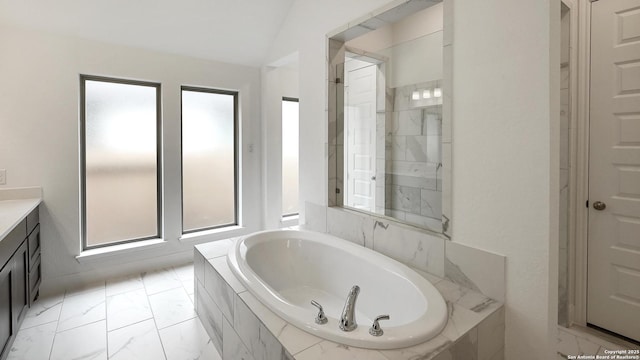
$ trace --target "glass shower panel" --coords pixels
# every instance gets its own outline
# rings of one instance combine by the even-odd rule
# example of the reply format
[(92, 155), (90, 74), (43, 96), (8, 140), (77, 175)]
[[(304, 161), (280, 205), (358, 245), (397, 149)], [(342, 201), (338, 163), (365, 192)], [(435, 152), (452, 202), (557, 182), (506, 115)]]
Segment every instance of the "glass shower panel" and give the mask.
[(285, 100), (282, 101), (282, 192), (283, 196), (282, 203), (282, 212), (283, 216), (297, 215), (299, 211), (298, 206), (298, 182), (299, 170), (298, 166), (299, 156), (299, 103), (295, 100)]
[(235, 123), (236, 103), (236, 94), (214, 92), (200, 89), (182, 89), (182, 147), (183, 159), (182, 163), (183, 179), (183, 232), (188, 232), (230, 225), (237, 224), (236, 197)]
[(142, 85), (92, 80), (86, 79), (84, 83), (85, 111), (84, 115), (85, 147), (85, 233), (86, 247), (92, 247), (129, 240), (155, 237), (159, 235), (158, 227), (158, 143), (157, 85)]

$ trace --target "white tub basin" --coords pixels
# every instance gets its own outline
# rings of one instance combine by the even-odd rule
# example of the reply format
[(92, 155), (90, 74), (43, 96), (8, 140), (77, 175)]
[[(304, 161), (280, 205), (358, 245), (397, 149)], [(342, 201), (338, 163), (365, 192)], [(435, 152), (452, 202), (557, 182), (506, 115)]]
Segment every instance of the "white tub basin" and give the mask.
[[(374, 349), (389, 349), (406, 347), (424, 342), (436, 336), (447, 323), (447, 305), (438, 290), (427, 280), (406, 266), (390, 258), (366, 248), (326, 234), (305, 231), (285, 230), (259, 232), (240, 239), (229, 251), (227, 259), (232, 270), (252, 294), (271, 310), (296, 327), (320, 337), (346, 345)], [(339, 329), (338, 324), (347, 294), (354, 284), (361, 288), (356, 304), (356, 319), (358, 326), (354, 331), (346, 332)], [(379, 322), (385, 333), (379, 337), (370, 336), (368, 330), (372, 323), (372, 319), (381, 314), (391, 315), (389, 320)], [(318, 310), (309, 303), (314, 299), (322, 305), (329, 320), (326, 325), (317, 325), (314, 320)]]

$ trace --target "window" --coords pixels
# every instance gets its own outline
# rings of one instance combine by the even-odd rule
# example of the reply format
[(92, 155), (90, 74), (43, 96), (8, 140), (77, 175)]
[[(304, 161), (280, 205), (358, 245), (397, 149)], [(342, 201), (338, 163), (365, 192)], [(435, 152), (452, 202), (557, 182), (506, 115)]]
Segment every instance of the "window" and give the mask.
[(137, 240), (160, 237), (161, 220), (160, 111), (160, 84), (89, 76), (82, 75), (81, 80), (81, 186), (83, 248), (87, 249)]
[(298, 167), (299, 149), (299, 104), (298, 99), (288, 98), (283, 98), (282, 105), (282, 192), (283, 196), (282, 203), (282, 207), (283, 217), (298, 215), (298, 183), (299, 171)]
[(238, 94), (234, 92), (188, 87), (182, 87), (181, 95), (182, 103), (182, 195), (183, 233), (216, 228), (238, 224), (237, 165), (237, 122)]

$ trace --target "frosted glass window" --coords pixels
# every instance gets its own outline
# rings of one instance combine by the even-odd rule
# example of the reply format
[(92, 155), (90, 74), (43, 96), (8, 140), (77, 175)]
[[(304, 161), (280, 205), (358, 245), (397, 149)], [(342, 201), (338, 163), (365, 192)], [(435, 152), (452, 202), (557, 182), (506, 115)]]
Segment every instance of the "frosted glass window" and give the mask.
[(237, 224), (236, 129), (237, 93), (182, 87), (182, 151), (183, 233)]
[(160, 84), (131, 82), (109, 79), (82, 77), (82, 124), (83, 170), (84, 248), (90, 248), (134, 240), (159, 237), (160, 201), (158, 189), (160, 188), (158, 135), (159, 119), (158, 109)]
[(299, 149), (299, 104), (297, 99), (289, 99), (285, 98), (282, 102), (282, 200), (282, 208), (283, 216), (297, 215), (299, 211), (298, 206), (298, 185), (299, 171), (298, 167)]

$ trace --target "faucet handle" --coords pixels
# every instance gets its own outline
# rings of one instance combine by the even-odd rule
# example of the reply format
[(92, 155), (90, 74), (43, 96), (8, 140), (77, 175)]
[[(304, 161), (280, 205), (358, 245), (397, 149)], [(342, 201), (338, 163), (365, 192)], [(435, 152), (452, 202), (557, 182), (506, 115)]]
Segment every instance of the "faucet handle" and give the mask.
[(370, 335), (375, 336), (380, 336), (384, 333), (382, 329), (379, 324), (380, 319), (381, 320), (389, 320), (391, 316), (387, 315), (378, 315), (374, 320), (372, 325), (369, 329), (369, 331)]
[(316, 307), (319, 311), (315, 319), (315, 323), (318, 324), (322, 325), (327, 323), (329, 321), (328, 320), (324, 313), (323, 308), (319, 303), (314, 300), (311, 300), (311, 304)]

